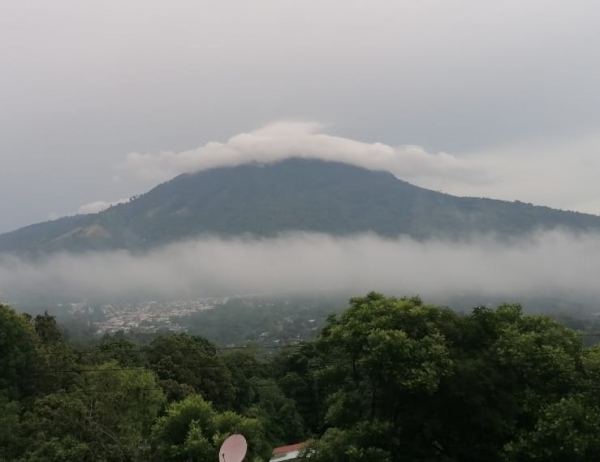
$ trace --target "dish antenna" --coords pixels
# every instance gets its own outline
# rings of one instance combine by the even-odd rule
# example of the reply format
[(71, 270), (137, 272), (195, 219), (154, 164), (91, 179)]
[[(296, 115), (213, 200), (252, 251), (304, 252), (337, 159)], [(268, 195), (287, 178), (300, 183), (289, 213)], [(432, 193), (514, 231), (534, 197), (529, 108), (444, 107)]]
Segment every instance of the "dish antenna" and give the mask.
[(243, 435), (239, 434), (233, 434), (224, 441), (219, 451), (219, 462), (242, 462), (247, 452), (247, 442)]

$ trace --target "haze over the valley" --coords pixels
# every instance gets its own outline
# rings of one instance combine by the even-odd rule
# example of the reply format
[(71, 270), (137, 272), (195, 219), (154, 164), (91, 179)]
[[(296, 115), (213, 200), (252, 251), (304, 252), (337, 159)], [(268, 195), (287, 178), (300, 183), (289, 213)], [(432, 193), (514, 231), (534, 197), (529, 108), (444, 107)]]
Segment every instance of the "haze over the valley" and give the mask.
[(138, 256), (125, 252), (91, 253), (77, 256), (66, 254), (55, 255), (34, 263), (6, 257), (0, 260), (0, 292), (14, 294), (60, 294), (64, 299), (91, 296), (114, 297), (155, 297), (180, 298), (221, 294), (294, 294), (311, 295), (338, 293), (359, 295), (366, 291), (375, 290), (400, 296), (417, 294), (436, 299), (461, 295), (474, 295), (480, 303), (487, 303), (489, 297), (502, 297), (506, 300), (518, 300), (524, 297), (556, 296), (600, 299), (597, 275), (600, 271), (600, 235), (574, 235), (556, 231), (536, 234), (509, 242), (502, 242), (485, 236), (458, 244), (440, 241), (419, 242), (409, 239), (386, 240), (370, 235), (340, 238), (316, 234), (295, 233), (272, 239), (223, 239), (211, 237), (170, 245)]

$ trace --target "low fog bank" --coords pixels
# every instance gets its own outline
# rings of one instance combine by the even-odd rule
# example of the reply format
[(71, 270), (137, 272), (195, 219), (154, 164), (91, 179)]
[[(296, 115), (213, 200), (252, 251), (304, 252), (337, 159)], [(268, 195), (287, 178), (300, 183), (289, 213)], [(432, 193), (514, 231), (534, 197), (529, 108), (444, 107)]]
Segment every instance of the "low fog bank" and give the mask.
[(425, 299), (442, 303), (447, 299), (466, 297), (482, 303), (497, 299), (515, 301), (528, 298), (559, 295), (573, 299), (600, 300), (600, 284), (596, 281), (600, 270), (600, 234), (575, 235), (563, 232), (544, 232), (509, 242), (483, 236), (466, 243), (435, 241), (420, 242), (407, 238), (389, 240), (370, 235), (340, 238), (319, 234), (295, 233), (269, 239), (225, 239), (210, 237), (166, 246), (143, 255), (135, 255), (122, 251), (91, 253), (82, 255), (58, 254), (34, 263), (12, 257), (0, 258), (0, 299), (8, 300), (25, 295), (61, 297), (64, 301), (70, 298), (95, 297), (121, 299), (131, 297), (180, 299), (228, 294), (312, 295), (338, 293), (360, 295), (372, 290), (399, 296), (420, 294)]

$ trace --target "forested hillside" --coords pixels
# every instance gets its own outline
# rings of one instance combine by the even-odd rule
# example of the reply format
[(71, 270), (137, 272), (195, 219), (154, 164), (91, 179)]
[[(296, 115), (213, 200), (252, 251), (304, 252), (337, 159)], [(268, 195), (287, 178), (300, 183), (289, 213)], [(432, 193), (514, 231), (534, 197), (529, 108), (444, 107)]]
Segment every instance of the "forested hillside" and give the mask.
[(600, 378), (600, 347), (585, 348), (580, 334), (545, 316), (524, 316), (519, 305), (502, 305), (494, 309), (479, 307), (464, 315), (411, 298), (395, 299), (372, 293), (352, 300), (344, 313), (330, 316), (316, 339), (284, 347), (220, 347), (199, 336), (184, 334), (157, 336), (147, 344), (138, 344), (125, 337), (106, 337), (92, 345), (75, 347), (63, 338), (54, 318), (46, 314), (33, 317), (0, 305), (0, 459), (10, 461), (216, 461), (218, 445), (232, 432), (241, 432), (249, 440), (249, 461), (267, 461), (273, 446), (309, 440), (312, 461), (327, 462), (591, 461), (599, 459), (600, 400), (596, 391)]
[(303, 159), (289, 159), (273, 164), (250, 164), (181, 175), (125, 203), (96, 214), (68, 217), (31, 226), (0, 236), (0, 252), (35, 255), (64, 250), (80, 252), (92, 250), (113, 249), (144, 250), (165, 244), (209, 234), (225, 237), (249, 235), (270, 236), (293, 231), (317, 232), (338, 236), (371, 232), (385, 237), (410, 236), (418, 239), (435, 238), (459, 239), (479, 234), (493, 234), (505, 237), (517, 236), (541, 229), (561, 229), (579, 231), (600, 231), (600, 216), (564, 211), (529, 204), (478, 198), (463, 198), (421, 188), (401, 180), (386, 172), (376, 172), (340, 163)]

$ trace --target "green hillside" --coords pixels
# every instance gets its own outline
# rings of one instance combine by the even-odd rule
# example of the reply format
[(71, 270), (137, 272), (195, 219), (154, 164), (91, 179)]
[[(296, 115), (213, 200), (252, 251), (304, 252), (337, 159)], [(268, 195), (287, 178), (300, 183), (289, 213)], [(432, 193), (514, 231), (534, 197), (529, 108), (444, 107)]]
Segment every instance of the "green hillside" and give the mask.
[(204, 234), (273, 236), (283, 232), (297, 230), (342, 235), (371, 232), (388, 237), (408, 235), (418, 239), (437, 237), (456, 239), (480, 233), (491, 233), (509, 237), (541, 229), (563, 228), (575, 231), (600, 230), (600, 217), (517, 202), (477, 198), (461, 198), (417, 187), (401, 180), (386, 172), (376, 172), (344, 164), (314, 160), (291, 159), (268, 165), (250, 164), (181, 175), (124, 204), (113, 207), (101, 213), (70, 217), (29, 226), (0, 236), (0, 252), (36, 254), (60, 250), (79, 251), (105, 249), (141, 250)]

